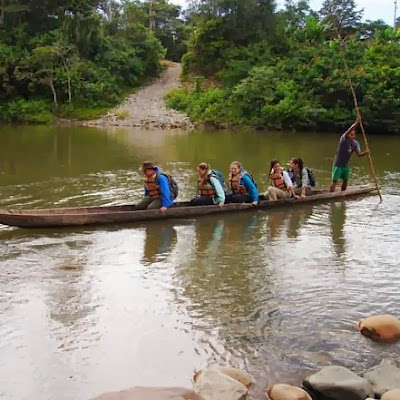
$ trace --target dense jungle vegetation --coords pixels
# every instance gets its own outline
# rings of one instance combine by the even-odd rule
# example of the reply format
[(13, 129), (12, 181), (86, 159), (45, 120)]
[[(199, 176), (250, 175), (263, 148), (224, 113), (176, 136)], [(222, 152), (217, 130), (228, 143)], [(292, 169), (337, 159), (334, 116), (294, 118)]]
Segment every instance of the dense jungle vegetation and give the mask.
[(176, 61), (182, 60), (186, 88), (175, 90), (166, 97), (169, 106), (187, 113), (195, 121), (221, 126), (232, 125), (247, 125), (264, 128), (331, 129), (347, 125), (354, 117), (354, 108), (341, 55), (343, 48), (349, 64), (364, 118), (370, 131), (400, 133), (400, 30), (392, 28), (382, 21), (363, 21), (363, 11), (357, 9), (354, 0), (325, 0), (320, 11), (312, 10), (306, 0), (287, 0), (282, 10), (278, 9), (274, 0), (193, 0), (185, 10), (164, 0), (139, 1), (81, 0), (0, 0), (0, 120), (46, 122), (57, 116), (88, 118), (97, 115), (118, 102), (125, 94), (160, 72), (160, 60), (164, 58)]

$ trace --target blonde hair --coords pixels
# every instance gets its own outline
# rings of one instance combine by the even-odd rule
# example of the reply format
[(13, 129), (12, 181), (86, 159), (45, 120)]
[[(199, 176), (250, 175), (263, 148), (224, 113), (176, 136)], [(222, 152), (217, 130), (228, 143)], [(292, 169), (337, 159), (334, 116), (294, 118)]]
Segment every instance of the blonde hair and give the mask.
[(239, 168), (240, 171), (242, 168), (242, 166), (240, 162), (238, 161), (234, 161), (230, 164), (231, 168), (234, 164), (235, 165)]

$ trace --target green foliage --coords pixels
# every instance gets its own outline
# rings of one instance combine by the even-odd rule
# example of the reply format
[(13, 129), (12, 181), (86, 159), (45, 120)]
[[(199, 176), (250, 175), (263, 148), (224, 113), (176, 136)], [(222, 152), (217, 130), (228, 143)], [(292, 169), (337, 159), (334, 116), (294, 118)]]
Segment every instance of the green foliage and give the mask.
[[(94, 112), (116, 104), (120, 99), (127, 87), (135, 87), (160, 72), (160, 60), (165, 56), (165, 50), (153, 32), (146, 27), (145, 4), (127, 1), (122, 4), (117, 3), (113, 5), (113, 21), (106, 18), (100, 2), (93, 0), (66, 2), (62, 0), (51, 0), (43, 3), (36, 0), (4, 0), (6, 7), (0, 25), (4, 25), (0, 31), (0, 101), (7, 105), (0, 107), (0, 120), (15, 121), (45, 122), (49, 121), (49, 112), (59, 115), (84, 115), (83, 108), (93, 108)], [(140, 7), (142, 20), (133, 22), (132, 11), (135, 6)]]
[(51, 112), (50, 113), (51, 104), (43, 100), (32, 100), (28, 101), (24, 99), (18, 98), (20, 99), (14, 99), (0, 106), (0, 114), (5, 122), (6, 121), (26, 122), (33, 123), (47, 123), (53, 121), (53, 116)]
[[(189, 76), (200, 75), (219, 79), (223, 89), (203, 89), (196, 87), (194, 91), (184, 90), (174, 91), (167, 99), (169, 105), (187, 113), (193, 120), (218, 124), (241, 124), (262, 127), (308, 129), (342, 129), (354, 120), (354, 105), (349, 86), (348, 76), (341, 57), (344, 52), (366, 125), (370, 131), (400, 133), (400, 31), (391, 28), (381, 21), (369, 21), (360, 23), (362, 12), (357, 10), (353, 0), (326, 0), (319, 14), (311, 10), (307, 0), (286, 0), (285, 9), (268, 16), (274, 31), (259, 28), (253, 14), (257, 6), (251, 0), (205, 1), (195, 3), (191, 13), (194, 23), (187, 54), (183, 57), (184, 73)], [(340, 30), (343, 40), (339, 42), (335, 25)], [(244, 4), (250, 4), (247, 12), (239, 7)], [(248, 25), (248, 18), (253, 21), (254, 25)], [(247, 32), (243, 32), (242, 26), (247, 27)], [(237, 20), (240, 15), (243, 26)]]

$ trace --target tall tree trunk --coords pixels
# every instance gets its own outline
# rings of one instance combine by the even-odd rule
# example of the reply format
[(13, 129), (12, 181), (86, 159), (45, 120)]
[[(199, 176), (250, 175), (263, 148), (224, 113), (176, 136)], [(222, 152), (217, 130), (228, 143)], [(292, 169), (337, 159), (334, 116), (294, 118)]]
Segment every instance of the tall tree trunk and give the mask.
[(57, 99), (57, 95), (54, 87), (53, 80), (53, 76), (51, 76), (49, 80), (49, 85), (52, 91), (53, 95), (53, 100), (55, 107), (56, 110), (58, 107)]
[(68, 94), (68, 101), (71, 106), (72, 103), (72, 96), (71, 81), (70, 74), (67, 61), (65, 58), (62, 58), (63, 63), (67, 74)]
[(4, 22), (5, 14), (5, 0), (1, 0), (0, 5), (0, 26), (3, 26)]

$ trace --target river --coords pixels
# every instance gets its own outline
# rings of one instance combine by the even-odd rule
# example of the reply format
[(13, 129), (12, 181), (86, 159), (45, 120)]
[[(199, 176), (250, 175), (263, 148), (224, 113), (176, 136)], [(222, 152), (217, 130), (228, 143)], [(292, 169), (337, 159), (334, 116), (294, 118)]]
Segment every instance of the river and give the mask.
[[(258, 381), (251, 398), (263, 399), (263, 388), (272, 382), (300, 383), (302, 377), (325, 365), (340, 364), (359, 372), (378, 363), (382, 358), (399, 359), (399, 344), (384, 345), (371, 342), (356, 331), (355, 323), (363, 317), (378, 313), (399, 314), (400, 294), (399, 244), (400, 240), (400, 137), (371, 136), (371, 148), (385, 199), (380, 206), (376, 196), (347, 201), (271, 211), (174, 221), (92, 228), (28, 230), (0, 226), (0, 397), (5, 399), (84, 400), (104, 392), (142, 385), (190, 386), (193, 371), (212, 362), (226, 363), (248, 370)], [(0, 208), (31, 208), (121, 204), (138, 201), (142, 194), (141, 161), (151, 158), (174, 174), (180, 186), (182, 200), (195, 195), (195, 165), (206, 160), (227, 174), (230, 162), (238, 158), (252, 174), (265, 191), (269, 160), (274, 157), (284, 161), (299, 154), (314, 168), (319, 186), (328, 186), (332, 159), (340, 135), (328, 134), (257, 132), (251, 131), (189, 133), (119, 129), (32, 127), (1, 127), (0, 132)], [(352, 157), (353, 184), (370, 181), (368, 160)]]

